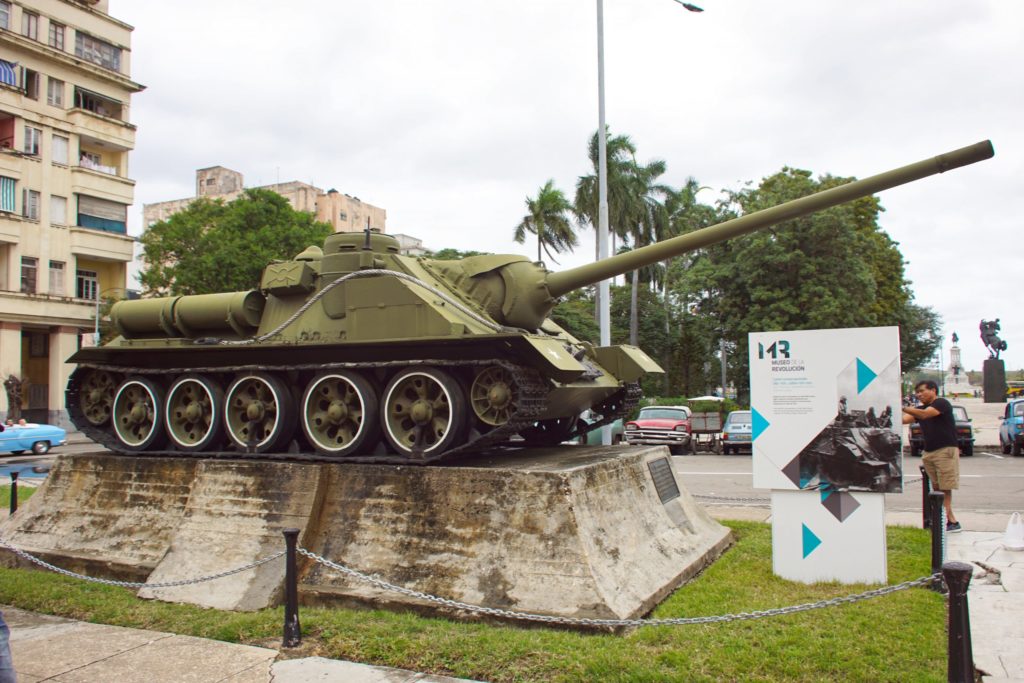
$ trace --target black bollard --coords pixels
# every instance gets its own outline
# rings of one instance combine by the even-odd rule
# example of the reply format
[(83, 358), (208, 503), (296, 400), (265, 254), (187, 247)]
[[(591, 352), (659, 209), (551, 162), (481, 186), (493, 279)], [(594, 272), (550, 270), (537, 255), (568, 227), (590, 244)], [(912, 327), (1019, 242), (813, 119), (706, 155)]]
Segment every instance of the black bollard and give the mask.
[(298, 611), (297, 588), (296, 549), (299, 529), (292, 528), (283, 530), (286, 543), (285, 609), (283, 636), (283, 648), (297, 647), (301, 642), (300, 624)]
[(930, 525), (929, 496), (930, 490), (930, 481), (924, 467), (920, 465), (919, 469), (922, 476), (922, 506), (923, 528), (928, 529)]
[(950, 683), (974, 683), (975, 677), (971, 639), (968, 600), (967, 595), (973, 569), (970, 564), (959, 562), (948, 562), (942, 565), (942, 572), (948, 591), (949, 606), (948, 611), (948, 656), (947, 679)]
[[(945, 530), (942, 517), (943, 513), (944, 495), (941, 491), (934, 491), (929, 494), (929, 503), (931, 534), (931, 570), (933, 574), (940, 572), (944, 560), (943, 545)], [(933, 584), (936, 590), (943, 591), (943, 586), (941, 580)]]
[(10, 471), (11, 483), (10, 501), (9, 510), (11, 516), (18, 510), (18, 501), (17, 482), (19, 474), (17, 471)]

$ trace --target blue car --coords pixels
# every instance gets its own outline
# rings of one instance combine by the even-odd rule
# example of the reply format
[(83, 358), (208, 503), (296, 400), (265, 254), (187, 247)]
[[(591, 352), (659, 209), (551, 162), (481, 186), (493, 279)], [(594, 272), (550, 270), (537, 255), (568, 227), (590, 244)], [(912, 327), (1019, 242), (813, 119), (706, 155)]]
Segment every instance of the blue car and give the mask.
[(0, 426), (0, 452), (10, 452), (16, 454), (29, 450), (38, 455), (46, 454), (53, 446), (61, 446), (66, 444), (66, 430), (50, 425), (29, 423), (25, 425), (16, 425)]

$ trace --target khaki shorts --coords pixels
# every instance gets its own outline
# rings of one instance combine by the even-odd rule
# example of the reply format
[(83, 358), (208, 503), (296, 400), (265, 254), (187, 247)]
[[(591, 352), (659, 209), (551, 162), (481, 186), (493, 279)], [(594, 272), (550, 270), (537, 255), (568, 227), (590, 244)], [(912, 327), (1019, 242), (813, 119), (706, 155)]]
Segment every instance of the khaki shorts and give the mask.
[(933, 489), (943, 491), (958, 489), (959, 481), (959, 447), (945, 447), (929, 452), (923, 452), (922, 463), (931, 482)]

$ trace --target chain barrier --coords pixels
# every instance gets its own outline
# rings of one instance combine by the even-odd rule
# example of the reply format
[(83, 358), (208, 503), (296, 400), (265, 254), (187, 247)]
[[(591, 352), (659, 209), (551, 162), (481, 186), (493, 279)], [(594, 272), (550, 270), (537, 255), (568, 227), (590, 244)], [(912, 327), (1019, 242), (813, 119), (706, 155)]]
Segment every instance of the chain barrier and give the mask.
[(711, 495), (692, 494), (693, 498), (715, 501), (727, 501), (762, 504), (770, 504), (770, 498), (744, 497), (734, 497)]
[(286, 551), (283, 550), (244, 566), (212, 575), (191, 579), (159, 583), (130, 582), (92, 577), (70, 571), (48, 563), (10, 544), (4, 539), (0, 538), (0, 546), (21, 557), (37, 565), (56, 573), (90, 582), (126, 588), (164, 588), (177, 587), (205, 582), (225, 577), (251, 569), (255, 568), (284, 556)]
[(914, 587), (930, 585), (942, 577), (941, 573), (853, 595), (827, 599), (812, 603), (758, 611), (713, 616), (651, 619), (611, 619), (563, 617), (478, 606), (398, 586), (327, 559), (299, 546), (297, 552), (331, 569), (384, 590), (397, 593), (447, 607), (484, 615), (543, 623), (578, 626), (615, 627), (672, 625), (690, 625), (742, 621), (808, 611), (880, 597)]

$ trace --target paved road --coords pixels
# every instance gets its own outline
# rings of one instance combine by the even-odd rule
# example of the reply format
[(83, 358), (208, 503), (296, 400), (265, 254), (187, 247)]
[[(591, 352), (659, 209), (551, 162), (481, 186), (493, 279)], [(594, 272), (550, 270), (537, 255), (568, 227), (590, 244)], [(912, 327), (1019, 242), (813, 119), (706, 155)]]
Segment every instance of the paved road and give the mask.
[[(1024, 457), (1003, 456), (994, 449), (977, 451), (973, 458), (961, 458), (961, 487), (954, 495), (954, 510), (958, 512), (972, 512), (997, 515), (992, 524), (1005, 526), (1007, 516), (1014, 511), (1024, 511)], [(752, 488), (752, 461), (750, 455), (697, 455), (673, 457), (675, 471), (692, 495), (735, 497), (768, 498), (769, 491)], [(891, 511), (921, 512), (921, 483), (907, 485), (903, 494), (886, 494), (886, 510)], [(905, 457), (906, 478), (919, 477), (920, 458)]]

